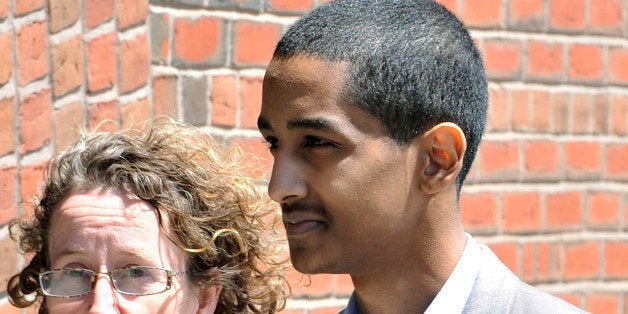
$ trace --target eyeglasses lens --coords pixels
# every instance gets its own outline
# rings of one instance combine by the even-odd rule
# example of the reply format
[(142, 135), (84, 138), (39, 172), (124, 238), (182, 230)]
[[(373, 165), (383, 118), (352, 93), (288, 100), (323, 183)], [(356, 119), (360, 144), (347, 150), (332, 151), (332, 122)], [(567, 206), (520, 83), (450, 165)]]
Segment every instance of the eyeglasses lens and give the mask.
[(117, 290), (123, 293), (135, 295), (145, 295), (159, 293), (165, 291), (168, 286), (168, 274), (165, 270), (156, 268), (136, 267), (129, 268), (115, 270), (110, 273)]
[[(131, 295), (148, 295), (163, 292), (169, 288), (169, 272), (164, 269), (140, 266), (135, 266), (121, 269), (117, 269), (105, 274), (111, 278), (115, 290), (121, 293)], [(45, 295), (55, 297), (75, 297), (87, 294), (92, 290), (92, 285), (99, 273), (94, 272), (86, 269), (61, 269), (44, 272), (39, 275), (39, 279), (41, 287)]]
[(91, 281), (92, 273), (81, 269), (68, 269), (64, 270), (59, 270), (43, 273), (40, 276), (41, 287), (47, 295), (54, 296), (68, 297), (84, 295), (90, 292), (91, 288)]

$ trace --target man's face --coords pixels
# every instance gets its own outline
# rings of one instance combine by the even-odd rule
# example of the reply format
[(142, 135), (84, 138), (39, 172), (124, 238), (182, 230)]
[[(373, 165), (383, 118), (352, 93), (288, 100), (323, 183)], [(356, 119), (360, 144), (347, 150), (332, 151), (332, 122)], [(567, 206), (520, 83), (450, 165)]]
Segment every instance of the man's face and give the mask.
[(293, 264), (298, 271), (309, 273), (346, 273), (357, 275), (380, 269), (388, 259), (399, 256), (409, 235), (415, 233), (420, 214), (416, 212), (418, 188), (416, 180), (417, 149), (401, 147), (389, 137), (383, 125), (376, 117), (346, 102), (342, 89), (345, 85), (346, 64), (325, 62), (313, 57), (297, 56), (287, 59), (272, 59), (264, 80), (261, 112), (258, 123), (260, 131), (269, 144), (274, 160), (272, 175), (268, 188), (270, 197), (281, 204)]

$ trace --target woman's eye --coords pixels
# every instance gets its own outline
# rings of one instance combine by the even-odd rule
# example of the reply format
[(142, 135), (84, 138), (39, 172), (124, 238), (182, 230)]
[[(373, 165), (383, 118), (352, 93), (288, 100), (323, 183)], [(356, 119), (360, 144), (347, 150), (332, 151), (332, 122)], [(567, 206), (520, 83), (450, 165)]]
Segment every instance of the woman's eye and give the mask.
[(84, 277), (85, 275), (85, 270), (81, 269), (70, 269), (65, 272), (66, 275), (70, 277)]
[(147, 275), (147, 271), (142, 269), (136, 268), (131, 268), (126, 271), (126, 276), (129, 277), (135, 277), (135, 278), (139, 277), (143, 277)]

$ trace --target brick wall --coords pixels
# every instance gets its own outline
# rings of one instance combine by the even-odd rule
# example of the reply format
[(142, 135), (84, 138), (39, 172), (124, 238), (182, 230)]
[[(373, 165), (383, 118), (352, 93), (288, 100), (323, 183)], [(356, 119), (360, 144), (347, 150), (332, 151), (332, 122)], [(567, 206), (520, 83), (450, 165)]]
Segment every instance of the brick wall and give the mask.
[[(594, 313), (628, 313), (628, 3), (624, 0), (441, 0), (467, 24), (485, 56), (490, 83), (491, 107), (486, 137), (464, 190), (460, 210), (467, 229), (490, 246), (519, 277)], [(0, 312), (21, 313), (6, 302), (6, 280), (25, 263), (6, 231), (9, 219), (31, 213), (31, 195), (36, 192), (46, 160), (74, 139), (76, 126), (94, 126), (109, 119), (119, 122), (100, 126), (107, 131), (136, 124), (156, 114), (171, 114), (228, 142), (243, 143), (248, 150), (270, 160), (255, 127), (259, 107), (263, 73), (278, 37), (295, 19), (324, 0), (186, 0), (155, 1), (135, 0), (5, 0), (0, 1)], [(294, 295), (285, 313), (335, 313), (345, 302), (353, 287), (347, 275), (320, 275), (306, 278), (293, 271), (290, 275)], [(254, 173), (264, 177), (271, 166), (265, 161)]]

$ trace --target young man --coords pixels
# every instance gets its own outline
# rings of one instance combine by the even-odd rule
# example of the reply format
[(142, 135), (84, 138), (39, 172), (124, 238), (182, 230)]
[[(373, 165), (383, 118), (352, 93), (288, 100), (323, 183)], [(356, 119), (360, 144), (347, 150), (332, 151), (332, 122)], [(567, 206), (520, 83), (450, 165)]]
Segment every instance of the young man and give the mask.
[(297, 270), (306, 273), (349, 273), (356, 288), (344, 313), (430, 313), (579, 312), (572, 305), (523, 283), (500, 262), (487, 246), (477, 244), (463, 229), (458, 210), (460, 188), (471, 165), (484, 129), (488, 100), (487, 84), (481, 57), (464, 26), (451, 13), (435, 2), (424, 0), (400, 1), (349, 1), (339, 0), (317, 8), (295, 23), (279, 42), (264, 79), (262, 107), (258, 125), (275, 159), (269, 190), (270, 197), (281, 204), (293, 264)]

